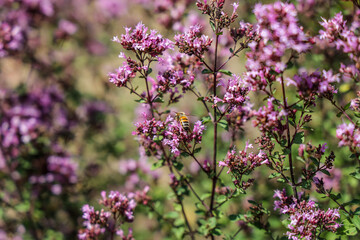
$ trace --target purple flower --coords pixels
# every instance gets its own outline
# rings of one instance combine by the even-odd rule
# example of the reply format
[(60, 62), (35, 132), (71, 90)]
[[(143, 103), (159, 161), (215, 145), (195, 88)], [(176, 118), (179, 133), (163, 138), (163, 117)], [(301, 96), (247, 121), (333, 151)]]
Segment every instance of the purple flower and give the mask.
[(299, 75), (295, 75), (292, 79), (288, 78), (288, 85), (294, 85), (297, 87), (297, 91), (302, 98), (310, 98), (315, 95), (322, 96), (331, 96), (335, 93), (337, 93), (337, 91), (333, 85), (335, 82), (339, 82), (339, 74), (333, 74), (331, 70), (327, 71), (323, 70), (322, 74), (316, 71), (310, 74), (303, 72)]
[(126, 196), (122, 194), (117, 191), (111, 191), (107, 197), (105, 191), (101, 192), (102, 200), (99, 202), (104, 206), (109, 208), (112, 213), (116, 213), (126, 221), (128, 222), (132, 222), (134, 218), (133, 212), (136, 206), (136, 204), (135, 200)]
[(233, 77), (228, 80), (228, 82), (226, 90), (223, 98), (222, 99), (218, 98), (214, 99), (214, 103), (217, 104), (217, 102), (220, 102), (229, 104), (228, 109), (233, 109), (238, 106), (242, 106), (245, 102), (245, 101), (249, 99), (247, 95), (249, 92), (250, 88), (248, 87), (248, 83), (245, 82), (241, 77), (234, 74)]
[(282, 119), (283, 120), (287, 113), (284, 111), (280, 111), (274, 106), (277, 106), (273, 103), (274, 99), (269, 99), (266, 106), (261, 107), (258, 111), (253, 111), (252, 115), (256, 117), (256, 118), (253, 122), (253, 126), (258, 127), (259, 127), (260, 131), (264, 133), (268, 132), (277, 131), (280, 136), (281, 136), (286, 129), (287, 128), (286, 126), (282, 124)]
[(0, 58), (7, 56), (13, 52), (21, 50), (24, 44), (24, 34), (23, 29), (19, 26), (10, 24), (10, 23), (5, 21), (5, 22), (0, 21)]
[(188, 31), (183, 34), (179, 34), (174, 37), (175, 41), (175, 45), (179, 47), (179, 51), (188, 55), (194, 55), (200, 58), (204, 53), (204, 52), (208, 51), (212, 41), (208, 36), (202, 35), (199, 37), (197, 36), (200, 31), (201, 26), (197, 25), (193, 25), (195, 26), (191, 26), (189, 31)]
[(335, 221), (340, 218), (339, 209), (329, 209), (325, 211), (317, 207), (314, 201), (299, 201), (293, 197), (288, 197), (284, 189), (282, 192), (276, 189), (274, 196), (275, 197), (280, 199), (274, 202), (275, 208), (273, 209), (279, 209), (282, 214), (289, 214), (290, 223), (288, 226), (289, 231), (285, 234), (289, 237), (287, 238), (296, 240), (305, 239), (310, 240), (315, 238), (318, 231), (328, 231), (335, 232), (341, 225)]
[(197, 121), (194, 125), (193, 130), (189, 132), (185, 130), (179, 122), (169, 118), (170, 122), (167, 126), (165, 133), (165, 137), (163, 141), (164, 145), (166, 145), (170, 147), (171, 151), (175, 156), (179, 156), (181, 152), (180, 145), (181, 143), (187, 146), (192, 142), (194, 141), (194, 144), (198, 144), (201, 143), (202, 139), (202, 135), (205, 128), (201, 121)]
[(339, 142), (339, 146), (348, 146), (352, 152), (356, 152), (358, 150), (356, 149), (360, 147), (360, 130), (351, 123), (348, 124), (344, 123), (340, 125), (339, 125), (336, 131), (336, 137), (340, 140)]
[(146, 53), (153, 57), (160, 55), (162, 55), (165, 50), (169, 49), (173, 49), (173, 42), (165, 38), (158, 34), (156, 30), (151, 30), (150, 33), (151, 34), (147, 33), (148, 29), (145, 25), (140, 22), (134, 29), (130, 28), (125, 28), (126, 34), (121, 35), (121, 41), (118, 37), (114, 37), (113, 41), (120, 43), (126, 50), (130, 50), (136, 52)]
[(142, 67), (141, 67), (134, 61), (130, 58), (127, 58), (123, 63), (123, 65), (118, 68), (115, 73), (108, 73), (109, 81), (118, 87), (122, 87), (127, 86), (127, 82), (136, 77), (136, 72), (137, 72), (141, 71)]
[(276, 80), (271, 71), (272, 70), (278, 73), (282, 73), (286, 69), (286, 64), (282, 60), (282, 58), (285, 54), (286, 50), (290, 49), (299, 53), (307, 51), (311, 48), (310, 40), (306, 36), (302, 29), (298, 24), (297, 13), (293, 4), (278, 2), (266, 5), (258, 4), (255, 5), (254, 12), (258, 22), (257, 29), (258, 34), (261, 39), (258, 41), (254, 41), (248, 44), (251, 50), (251, 51), (247, 53), (248, 60), (246, 64), (247, 73), (245, 75), (245, 80), (249, 82), (253, 87), (254, 90), (259, 89), (263, 89), (270, 83)]

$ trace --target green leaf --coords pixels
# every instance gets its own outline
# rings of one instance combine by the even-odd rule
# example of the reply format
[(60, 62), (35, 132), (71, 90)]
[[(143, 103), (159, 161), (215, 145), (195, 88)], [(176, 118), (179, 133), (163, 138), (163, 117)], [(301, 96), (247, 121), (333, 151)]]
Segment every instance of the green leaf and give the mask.
[(158, 97), (154, 100), (153, 101), (153, 102), (162, 103), (165, 101), (160, 97)]
[(206, 68), (202, 70), (202, 74), (212, 74), (213, 72), (208, 69), (206, 69)]
[(227, 198), (225, 195), (221, 195), (217, 197), (217, 202), (220, 203), (224, 202), (228, 199)]
[(283, 151), (282, 155), (289, 155), (291, 151), (290, 149), (286, 148), (284, 148)]
[(148, 102), (144, 99), (137, 99), (139, 100), (135, 100), (135, 102), (141, 103), (145, 103)]
[(356, 112), (354, 112), (355, 117), (360, 118), (360, 113)]
[(293, 142), (295, 144), (302, 144), (304, 141), (304, 132), (299, 132), (295, 134)]
[(209, 229), (214, 229), (216, 226), (216, 218), (214, 217), (212, 217), (208, 219)]
[(286, 69), (289, 69), (293, 67), (294, 66), (293, 62), (289, 62), (286, 67)]
[(274, 177), (279, 177), (281, 174), (277, 172), (273, 172), (275, 173), (270, 174), (268, 178), (271, 179), (276, 178)]
[(200, 197), (201, 200), (204, 200), (210, 197), (212, 195), (209, 193), (204, 193), (206, 194), (202, 194)]
[(350, 102), (344, 106), (344, 110), (350, 109), (349, 108), (351, 104), (351, 102)]
[(214, 33), (215, 31), (216, 33), (216, 27), (214, 23), (214, 22), (211, 21), (209, 22), (211, 27)]
[(333, 200), (339, 200), (341, 198), (341, 194), (340, 193), (336, 194), (338, 195), (330, 194), (330, 198)]
[(186, 152), (181, 152), (181, 154), (179, 154), (183, 157), (188, 157), (190, 155)]
[(358, 167), (355, 172), (350, 173), (349, 175), (353, 177), (358, 180), (360, 180), (360, 168)]
[(236, 221), (240, 220), (240, 214), (231, 214), (233, 215), (229, 215), (229, 220), (232, 221)]
[(153, 139), (154, 142), (158, 142), (162, 141), (164, 137), (161, 135), (159, 136), (155, 136)]
[(350, 201), (343, 204), (344, 206), (353, 205), (360, 205), (360, 199), (354, 199)]
[(324, 170), (320, 170), (320, 171), (328, 176), (332, 176), (331, 175), (327, 170), (323, 169)]
[(301, 183), (301, 185), (304, 189), (308, 189), (308, 191), (311, 187), (311, 181), (310, 180), (304, 181), (304, 179)]
[(171, 230), (174, 234), (177, 239), (183, 239), (184, 236), (183, 236), (185, 232), (185, 228), (183, 227), (179, 227), (177, 228), (172, 228)]
[(146, 73), (147, 73), (147, 75), (151, 74), (153, 70), (151, 69), (153, 68), (149, 68)]
[(278, 181), (276, 182), (285, 183), (286, 181), (286, 180), (282, 178), (280, 178), (276, 180)]
[(303, 110), (303, 107), (300, 105), (296, 104), (291, 107), (294, 109), (299, 110)]
[(218, 228), (217, 227), (213, 229), (212, 232), (214, 235), (218, 236), (222, 235), (222, 231)]
[(223, 69), (219, 70), (219, 72), (226, 74), (224, 75), (232, 76), (233, 75), (231, 71)]
[(338, 118), (342, 116), (343, 112), (338, 112), (336, 115)]
[(181, 171), (182, 170), (184, 165), (180, 162), (174, 162), (173, 165), (177, 170)]
[(359, 215), (355, 215), (352, 220), (353, 223), (355, 227), (359, 230), (360, 230), (360, 216)]
[(231, 48), (229, 48), (229, 52), (232, 53), (235, 51)]
[(203, 124), (205, 124), (211, 121), (211, 120), (210, 116), (206, 116), (201, 119), (201, 120)]
[(164, 162), (165, 161), (160, 160), (156, 162), (151, 166), (151, 170), (154, 170), (159, 168), (163, 166)]
[(218, 32), (216, 35), (218, 36), (223, 35), (223, 32)]
[(355, 236), (357, 233), (358, 232), (354, 224), (352, 223), (347, 219), (346, 219), (342, 222), (346, 235), (351, 236)]
[(313, 132), (314, 130), (314, 129), (308, 126), (303, 126), (302, 128), (309, 131)]
[(25, 202), (22, 202), (16, 205), (15, 208), (18, 212), (22, 212), (24, 213), (29, 211), (30, 207), (30, 203), (27, 201), (23, 201)]
[(315, 165), (319, 165), (319, 160), (313, 157), (309, 157), (309, 158)]
[(194, 153), (197, 153), (201, 151), (201, 147), (197, 148), (194, 150)]
[(228, 131), (228, 122), (224, 119), (223, 119), (219, 121), (218, 124), (219, 126), (223, 128), (227, 131)]
[(172, 211), (173, 212), (169, 212), (164, 215), (164, 218), (169, 219), (175, 219), (179, 217), (179, 216), (178, 212)]

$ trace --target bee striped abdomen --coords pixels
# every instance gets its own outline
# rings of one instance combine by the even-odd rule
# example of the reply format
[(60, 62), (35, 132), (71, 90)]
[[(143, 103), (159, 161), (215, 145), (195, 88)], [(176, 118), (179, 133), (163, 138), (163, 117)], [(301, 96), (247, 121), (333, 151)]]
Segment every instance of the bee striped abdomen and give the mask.
[(180, 112), (176, 113), (176, 118), (177, 120), (180, 124), (182, 128), (186, 131), (191, 131), (189, 122), (188, 118), (185, 114), (184, 112)]
[(182, 126), (184, 130), (189, 131), (190, 131), (189, 121), (187, 117), (185, 116), (181, 116), (180, 119), (181, 126)]

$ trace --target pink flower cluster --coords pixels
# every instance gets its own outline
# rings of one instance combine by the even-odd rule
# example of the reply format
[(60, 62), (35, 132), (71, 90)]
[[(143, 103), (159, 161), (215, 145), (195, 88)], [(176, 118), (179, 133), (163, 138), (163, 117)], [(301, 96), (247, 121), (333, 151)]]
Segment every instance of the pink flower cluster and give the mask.
[(179, 47), (179, 51), (188, 55), (194, 55), (200, 58), (204, 53), (204, 52), (208, 51), (210, 46), (212, 42), (212, 39), (207, 36), (203, 35), (200, 37), (197, 36), (200, 31), (201, 26), (197, 25), (193, 25), (195, 26), (191, 26), (189, 31), (188, 31), (183, 34), (179, 34), (174, 37), (175, 41), (175, 45)]
[(332, 19), (328, 20), (324, 19), (320, 23), (324, 28), (324, 30), (320, 30), (319, 33), (320, 34), (319, 38), (328, 40), (330, 43), (334, 43), (337, 49), (347, 53), (354, 64), (347, 65), (341, 64), (340, 72), (345, 73), (345, 79), (352, 78), (354, 79), (359, 76), (360, 72), (359, 70), (360, 60), (360, 36), (358, 31), (360, 24), (360, 10), (357, 10), (353, 20), (350, 27), (347, 26), (342, 14), (341, 12), (337, 13)]
[(255, 169), (255, 168), (260, 166), (264, 164), (268, 164), (269, 162), (267, 155), (262, 151), (261, 151), (257, 154), (251, 153), (247, 153), (248, 148), (253, 148), (252, 144), (250, 144), (247, 142), (244, 150), (240, 150), (238, 155), (237, 153), (236, 155), (236, 150), (232, 150), (228, 152), (225, 160), (219, 162), (219, 166), (224, 166), (229, 168), (227, 173), (231, 172), (233, 173), (238, 172), (242, 174), (247, 173), (249, 173)]
[(95, 211), (94, 207), (90, 206), (87, 204), (82, 207), (83, 216), (82, 217), (84, 220), (83, 224), (85, 228), (79, 230), (78, 238), (82, 240), (91, 239), (97, 239), (106, 232), (114, 233), (124, 240), (133, 240), (132, 231), (130, 228), (127, 237), (120, 228), (123, 221), (132, 222), (134, 218), (133, 212), (137, 204), (137, 202), (146, 205), (150, 198), (147, 195), (149, 188), (145, 186), (144, 190), (133, 193), (129, 193), (127, 196), (116, 191), (111, 191), (108, 196), (104, 190), (101, 194), (102, 198), (99, 203), (108, 209), (108, 210), (101, 209), (100, 211)]
[(62, 192), (64, 187), (75, 184), (78, 180), (76, 171), (78, 167), (77, 163), (72, 160), (69, 157), (51, 156), (47, 159), (47, 174), (38, 176), (34, 175), (29, 178), (29, 182), (34, 185), (34, 188), (41, 187), (49, 186), (53, 194), (58, 195)]
[(135, 123), (136, 129), (137, 130), (133, 132), (133, 135), (138, 136), (138, 140), (141, 145), (151, 154), (158, 156), (162, 153), (161, 142), (165, 137), (165, 132), (166, 124), (167, 124), (171, 121), (171, 117), (170, 116), (164, 121), (166, 122), (155, 120), (155, 118), (149, 120), (145, 119), (143, 122), (139, 122)]
[(285, 53), (286, 50), (292, 50), (299, 53), (305, 52), (310, 49), (311, 45), (308, 38), (305, 35), (301, 27), (298, 25), (297, 14), (296, 10), (293, 4), (278, 2), (273, 4), (264, 5), (260, 4), (255, 5), (254, 13), (258, 22), (257, 30), (261, 40), (248, 43), (251, 51), (247, 53), (248, 60), (246, 64), (247, 73), (246, 74), (246, 80), (252, 85), (254, 89), (263, 89), (269, 83), (276, 80), (272, 75), (270, 69), (278, 73), (282, 73), (286, 67), (286, 63), (281, 60)]
[(167, 128), (165, 132), (165, 138), (163, 141), (164, 144), (170, 147), (171, 151), (175, 156), (179, 156), (181, 152), (179, 148), (180, 144), (183, 143), (185, 147), (186, 148), (190, 149), (192, 148), (188, 146), (193, 140), (195, 145), (201, 143), (203, 131), (205, 130), (205, 126), (203, 125), (201, 121), (196, 121), (191, 132), (187, 132), (186, 129), (185, 131), (179, 122), (169, 118), (169, 121), (171, 121), (167, 126)]
[(311, 46), (302, 28), (298, 25), (297, 12), (294, 5), (285, 3), (279, 1), (272, 4), (267, 5), (257, 4), (255, 6), (254, 13), (257, 19), (259, 28), (259, 34), (265, 43), (265, 44), (272, 43), (274, 48), (279, 48), (278, 52), (274, 52), (277, 56), (281, 57), (286, 49), (291, 49), (299, 53), (309, 50)]
[(243, 175), (249, 175), (256, 168), (264, 164), (268, 164), (269, 162), (267, 154), (261, 150), (260, 150), (258, 154), (250, 153), (247, 152), (248, 148), (253, 148), (253, 146), (247, 142), (244, 150), (240, 150), (238, 155), (234, 149), (228, 152), (226, 157), (224, 161), (220, 161), (219, 166), (227, 167), (228, 169), (227, 173), (231, 173), (235, 177), (234, 184), (241, 189), (246, 190), (252, 183), (254, 179), (250, 179), (244, 182)]
[(233, 11), (230, 17), (223, 9), (224, 7), (225, 0), (212, 0), (208, 2), (207, 0), (203, 0), (203, 1), (198, 0), (196, 4), (198, 8), (202, 13), (202, 14), (206, 14), (210, 16), (210, 21), (213, 25), (217, 25), (220, 30), (224, 28), (229, 28), (230, 24), (234, 22), (238, 16), (236, 12), (239, 5), (238, 3), (234, 3), (232, 4), (233, 8)]
[(120, 54), (119, 57), (123, 57), (127, 59), (123, 63), (123, 65), (118, 68), (115, 73), (108, 73), (109, 81), (118, 87), (122, 87), (127, 86), (127, 83), (132, 79), (136, 77), (136, 73), (141, 71), (142, 70), (147, 70), (147, 68), (145, 67), (141, 67), (137, 62), (133, 60), (129, 57), (126, 58), (124, 54)]
[(24, 43), (24, 35), (23, 31), (20, 26), (15, 25), (11, 25), (11, 24), (7, 22), (2, 22), (0, 19), (0, 58), (7, 56), (10, 52), (16, 51), (21, 49)]
[(108, 196), (106, 196), (106, 192), (104, 190), (102, 193), (101, 191), (102, 200), (100, 200), (100, 204), (104, 205), (105, 207), (109, 208), (110, 212), (115, 213), (124, 218), (124, 220), (128, 222), (132, 222), (134, 218), (133, 213), (133, 211), (136, 206), (136, 202), (134, 199), (130, 199), (126, 196), (122, 194), (117, 191), (111, 191)]
[(162, 55), (165, 50), (169, 49), (173, 49), (173, 42), (168, 39), (164, 38), (159, 34), (158, 34), (156, 30), (150, 30), (150, 34), (148, 33), (148, 29), (145, 25), (139, 22), (134, 29), (130, 28), (125, 28), (126, 34), (121, 35), (121, 40), (117, 36), (113, 38), (113, 41), (120, 43), (125, 49), (144, 54), (148, 54), (152, 57), (155, 57), (159, 55)]
[(195, 78), (195, 72), (199, 70), (202, 64), (198, 58), (194, 56), (189, 56), (183, 53), (179, 53), (177, 54), (167, 54), (163, 57), (159, 58), (159, 72), (157, 78), (157, 82), (153, 85), (159, 93), (164, 93), (168, 92), (172, 93), (177, 92), (177, 87), (178, 85), (182, 86), (183, 90), (187, 89), (193, 85)]
[(244, 37), (248, 39), (249, 40), (255, 40), (258, 35), (257, 27), (258, 27), (257, 25), (255, 26), (252, 24), (242, 21), (240, 21), (239, 26), (240, 24), (239, 28), (235, 28), (231, 29), (230, 33), (235, 42), (239, 40)]
[(279, 136), (282, 136), (283, 132), (288, 128), (286, 126), (282, 124), (282, 120), (284, 120), (287, 113), (286, 114), (283, 110), (279, 112), (276, 108), (274, 103), (275, 99), (268, 99), (267, 106), (265, 106), (261, 107), (258, 111), (255, 111), (251, 114), (257, 118), (253, 121), (253, 126), (255, 127), (259, 127), (260, 131), (263, 133), (275, 131), (277, 132)]
[(286, 234), (289, 239), (298, 240), (304, 239), (309, 240), (316, 238), (320, 231), (328, 231), (335, 232), (341, 225), (335, 221), (340, 218), (339, 209), (329, 209), (326, 211), (320, 209), (316, 206), (315, 202), (310, 200), (308, 201), (299, 201), (292, 197), (287, 197), (285, 190), (282, 191), (276, 190), (274, 196), (280, 199), (274, 202), (275, 208), (273, 209), (280, 209), (281, 214), (286, 214), (290, 215), (290, 222), (288, 225), (289, 230)]
[(357, 150), (360, 146), (360, 130), (351, 123), (348, 124), (344, 123), (340, 125), (339, 125), (336, 131), (336, 137), (340, 140), (339, 145), (340, 146), (348, 146), (352, 152), (357, 152)]
[(229, 108), (232, 109), (235, 107), (243, 105), (248, 98), (248, 94), (250, 90), (249, 86), (248, 88), (248, 83), (245, 82), (241, 77), (234, 74), (233, 77), (228, 80), (226, 91), (223, 98), (221, 99), (217, 97), (213, 100), (216, 105), (218, 102), (225, 103), (229, 104)]
[(169, 92), (173, 92), (171, 89), (177, 85), (179, 85), (183, 86), (183, 89), (188, 89), (193, 83), (195, 78), (194, 74), (187, 77), (182, 70), (175, 71), (173, 70), (169, 70), (157, 76), (157, 81), (156, 88), (158, 92), (164, 93)]
[(293, 85), (297, 87), (297, 91), (299, 95), (303, 98), (310, 98), (315, 95), (322, 96), (331, 96), (335, 93), (337, 93), (337, 91), (333, 85), (335, 82), (339, 82), (339, 74), (333, 74), (331, 70), (327, 71), (323, 70), (322, 75), (320, 72), (316, 71), (310, 74), (303, 72), (299, 75), (295, 75), (292, 79), (288, 78), (288, 85)]

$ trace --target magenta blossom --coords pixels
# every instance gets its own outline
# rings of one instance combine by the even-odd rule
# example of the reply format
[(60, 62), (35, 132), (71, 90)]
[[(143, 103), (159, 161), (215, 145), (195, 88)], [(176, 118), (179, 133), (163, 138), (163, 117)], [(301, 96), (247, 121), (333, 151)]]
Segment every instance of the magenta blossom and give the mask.
[(294, 85), (297, 87), (297, 91), (302, 98), (309, 98), (315, 94), (319, 96), (331, 96), (335, 93), (337, 93), (337, 91), (333, 85), (335, 82), (339, 82), (339, 74), (333, 74), (331, 70), (327, 71), (323, 70), (322, 75), (320, 72), (316, 71), (310, 74), (303, 72), (299, 75), (295, 75), (292, 79), (288, 78), (288, 85)]
[(189, 132), (185, 130), (179, 122), (172, 119), (173, 120), (169, 123), (165, 132), (165, 138), (163, 141), (164, 144), (170, 147), (171, 151), (175, 156), (179, 156), (181, 152), (180, 146), (182, 143), (185, 148), (184, 151), (189, 152), (191, 148), (189, 148), (188, 144), (190, 144), (193, 140), (195, 145), (201, 143), (203, 131), (205, 130), (205, 126), (203, 125), (201, 121), (197, 121), (194, 125), (193, 130)]
[(314, 201), (299, 201), (293, 197), (288, 197), (285, 192), (285, 190), (282, 191), (276, 190), (274, 196), (275, 197), (279, 198), (279, 200), (275, 201), (274, 204), (275, 205), (274, 209), (280, 209), (281, 214), (288, 214), (290, 222), (288, 225), (289, 230), (286, 234), (289, 239), (298, 240), (304, 239), (309, 240), (316, 238), (318, 232), (326, 230), (327, 231), (335, 232), (341, 225), (335, 221), (340, 218), (339, 209), (329, 209), (325, 211), (317, 207)]
[(180, 52), (189, 55), (194, 55), (198, 57), (201, 57), (204, 53), (208, 51), (212, 41), (208, 36), (202, 35), (199, 37), (197, 36), (200, 31), (201, 26), (197, 25), (193, 25), (195, 26), (191, 26), (189, 31), (188, 31), (183, 34), (179, 34), (174, 37), (175, 41), (175, 45), (179, 47)]
[(150, 34), (147, 33), (148, 29), (145, 25), (139, 22), (134, 29), (130, 28), (125, 28), (126, 34), (121, 35), (121, 40), (117, 36), (113, 38), (113, 41), (120, 43), (124, 48), (124, 49), (148, 54), (152, 57), (155, 57), (159, 55), (162, 55), (165, 50), (169, 49), (173, 49), (173, 42), (165, 38), (158, 34), (156, 30), (150, 30)]
[(340, 125), (339, 125), (336, 131), (336, 137), (340, 140), (339, 145), (340, 146), (348, 146), (352, 152), (356, 152), (356, 151), (360, 146), (360, 130), (351, 123), (348, 124), (344, 123)]
[(218, 97), (214, 99), (214, 103), (216, 104), (219, 102), (225, 103), (229, 104), (229, 109), (233, 109), (234, 107), (241, 106), (245, 103), (245, 101), (249, 99), (247, 95), (248, 94), (250, 89), (247, 84), (241, 77), (234, 74), (232, 78), (228, 80), (228, 82), (225, 93), (223, 99), (218, 98)]

